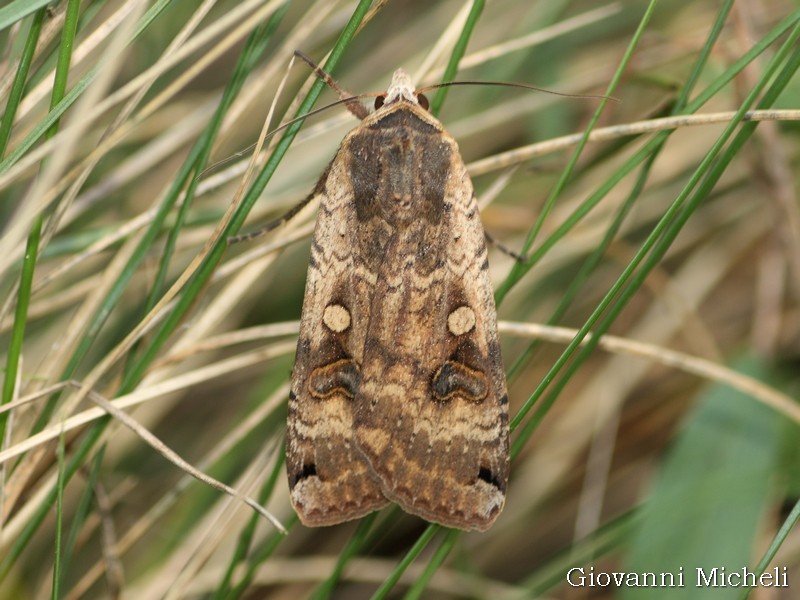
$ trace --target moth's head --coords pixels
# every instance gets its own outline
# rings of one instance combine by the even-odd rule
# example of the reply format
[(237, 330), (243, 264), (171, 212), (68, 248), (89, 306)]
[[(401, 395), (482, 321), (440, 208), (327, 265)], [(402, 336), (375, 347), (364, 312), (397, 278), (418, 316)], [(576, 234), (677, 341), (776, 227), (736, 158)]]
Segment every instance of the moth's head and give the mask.
[(397, 102), (402, 101), (417, 105), (427, 110), (429, 105), (427, 98), (422, 94), (416, 92), (415, 87), (409, 75), (404, 69), (400, 68), (394, 72), (390, 86), (385, 94), (377, 96), (375, 100), (375, 109), (378, 109), (385, 105), (390, 105)]

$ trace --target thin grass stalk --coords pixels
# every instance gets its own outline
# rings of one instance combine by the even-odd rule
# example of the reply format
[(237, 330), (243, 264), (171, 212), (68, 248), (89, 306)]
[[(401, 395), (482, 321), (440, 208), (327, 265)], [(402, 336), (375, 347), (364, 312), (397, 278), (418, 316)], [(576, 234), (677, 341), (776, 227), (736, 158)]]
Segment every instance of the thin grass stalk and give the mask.
[[(200, 293), (221, 259), (227, 247), (227, 239), (238, 232), (251, 209), (263, 191), (302, 125), (302, 121), (297, 121), (285, 131), (270, 157), (235, 211), (216, 242), (211, 248), (192, 279), (188, 283), (176, 305), (152, 339), (145, 352), (123, 380), (118, 393), (128, 393), (141, 378), (148, 366), (183, 318), (195, 299)], [(332, 72), (368, 9), (370, 4), (369, 0), (361, 0), (333, 49), (325, 66), (325, 71)], [(311, 88), (308, 95), (297, 111), (296, 117), (309, 112), (324, 87), (324, 82), (318, 80)]]
[[(53, 108), (65, 95), (80, 10), (80, 0), (68, 0), (56, 67), (54, 84), (50, 107)], [(58, 473), (56, 485), (57, 490), (56, 507), (56, 520), (55, 553), (52, 584), (52, 596), (54, 600), (60, 596), (59, 587), (62, 575), (61, 570), (61, 544), (63, 521), (63, 501), (65, 482), (64, 475), (65, 438), (63, 432), (59, 439), (57, 449), (57, 465)], [(30, 260), (35, 263), (38, 253), (38, 242), (43, 224), (43, 216), (41, 212), (35, 220), (31, 236), (38, 240), (34, 247), (29, 244), (24, 261)], [(31, 280), (27, 281), (21, 281), (20, 288), (21, 294), (29, 295), (32, 284), (33, 265), (29, 271)], [(46, 139), (52, 138), (57, 132), (59, 121), (56, 121), (46, 134)]]
[(266, 23), (253, 32), (248, 39), (234, 69), (232, 77), (224, 92), (221, 100), (203, 135), (197, 144), (199, 150), (186, 173), (186, 177), (181, 181), (182, 185), (173, 187), (175, 202), (179, 196), (180, 191), (188, 182), (188, 187), (185, 192), (174, 223), (170, 229), (153, 283), (143, 308), (143, 315), (147, 314), (156, 304), (163, 291), (171, 259), (180, 233), (188, 215), (200, 180), (199, 176), (206, 167), (215, 140), (222, 125), (224, 117), (243, 85), (247, 77), (265, 51), (288, 8), (287, 2), (277, 10)]
[[(218, 264), (226, 247), (226, 237), (237, 232), (252, 207), (271, 177), (300, 127), (301, 121), (287, 130), (260, 174), (236, 211), (224, 232), (184, 291), (176, 306), (154, 337), (152, 342), (124, 378), (119, 390), (120, 394), (129, 392), (134, 388), (157, 353), (193, 303)], [(0, 564), (0, 580), (5, 576), (46, 516), (49, 507), (56, 499), (56, 491), (54, 487), (32, 516), (20, 536), (13, 544), (10, 552)], [(89, 429), (75, 453), (64, 469), (64, 481), (68, 482), (82, 464), (110, 421), (110, 417), (102, 417)], [(370, 5), (370, 0), (361, 0), (331, 53), (325, 69), (332, 70), (343, 54)], [(322, 81), (317, 81), (298, 110), (298, 115), (309, 111), (319, 95), (324, 85)]]
[[(235, 568), (244, 561), (251, 547), (256, 527), (260, 521), (259, 515), (253, 513), (248, 522), (239, 534), (236, 546), (226, 569), (213, 595), (211, 600), (223, 600), (230, 597), (232, 591), (231, 585)], [(259, 492), (258, 499), (262, 505), (266, 505), (273, 493), (279, 478), (283, 475), (285, 464), (285, 453), (282, 446), (281, 451), (269, 476)]]
[[(764, 573), (791, 532), (800, 521), (800, 501), (797, 501), (787, 517), (784, 521), (757, 565), (753, 571), (756, 580), (760, 580), (760, 576)], [(748, 587), (743, 587), (737, 600), (746, 600), (750, 595), (754, 588)]]
[(438, 531), (442, 529), (440, 525), (429, 524), (421, 535), (417, 539), (413, 546), (404, 556), (392, 572), (381, 585), (372, 596), (370, 600), (384, 600), (392, 590), (403, 574), (406, 570), (431, 541)]
[(351, 559), (358, 555), (366, 543), (368, 536), (377, 516), (378, 512), (374, 512), (361, 519), (356, 530), (350, 538), (344, 548), (340, 551), (338, 561), (327, 578), (314, 592), (310, 597), (310, 600), (325, 600), (331, 597), (339, 581), (344, 570)]
[(439, 546), (431, 558), (426, 565), (424, 570), (420, 577), (416, 580), (405, 595), (403, 600), (417, 600), (423, 596), (431, 579), (450, 553), (455, 547), (461, 532), (450, 528), (446, 532)]
[[(77, 100), (95, 79), (99, 72), (99, 68), (96, 64), (86, 72), (80, 79), (48, 113), (42, 120), (38, 122), (9, 155), (0, 162), (0, 174), (4, 173), (17, 163), (44, 135), (63, 115)], [(170, 4), (170, 0), (158, 0), (154, 5), (150, 7), (137, 24), (131, 41), (136, 40)]]
[[(262, 544), (260, 548), (254, 552), (245, 572), (241, 579), (237, 584), (225, 597), (226, 600), (236, 600), (242, 597), (247, 591), (255, 577), (258, 566), (264, 563), (287, 537), (276, 531), (269, 536)], [(299, 522), (298, 518), (294, 513), (284, 524), (285, 528), (290, 532)]]
[[(67, 540), (61, 553), (61, 579), (58, 583), (59, 591), (63, 583), (63, 574), (67, 572), (78, 541), (78, 537), (82, 528), (91, 514), (94, 492), (99, 481), (101, 467), (105, 452), (105, 445), (98, 450), (92, 460), (83, 490), (75, 509)], [(63, 597), (59, 595), (53, 597)]]
[(23, 95), (38, 41), (46, 14), (46, 9), (41, 9), (34, 15), (31, 24), (10, 91), (0, 125), (0, 157), (4, 156), (20, 103)]

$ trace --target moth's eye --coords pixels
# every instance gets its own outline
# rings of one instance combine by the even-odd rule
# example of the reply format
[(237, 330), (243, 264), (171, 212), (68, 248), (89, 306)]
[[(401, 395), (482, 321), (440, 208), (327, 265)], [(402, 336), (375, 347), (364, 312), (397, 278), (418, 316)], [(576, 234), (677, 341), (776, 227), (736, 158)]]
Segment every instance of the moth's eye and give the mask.
[(385, 97), (384, 95), (380, 95), (375, 98), (374, 106), (376, 110), (380, 108), (384, 105)]
[(419, 104), (424, 110), (428, 110), (429, 106), (429, 102), (427, 98), (424, 94), (417, 94), (417, 99)]

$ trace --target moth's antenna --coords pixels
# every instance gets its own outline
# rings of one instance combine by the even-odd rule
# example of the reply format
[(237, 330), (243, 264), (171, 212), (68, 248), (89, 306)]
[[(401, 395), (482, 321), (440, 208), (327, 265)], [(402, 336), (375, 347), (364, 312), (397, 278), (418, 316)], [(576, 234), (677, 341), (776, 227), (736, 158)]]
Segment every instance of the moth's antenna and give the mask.
[[(302, 60), (310, 66), (316, 75), (324, 81), (326, 85), (336, 92), (340, 99), (301, 115), (282, 124), (267, 134), (265, 140), (269, 138), (297, 122), (325, 111), (333, 107), (343, 104), (353, 115), (362, 120), (369, 115), (369, 111), (360, 100), (364, 98), (381, 96), (383, 92), (374, 92), (355, 95), (340, 86), (336, 80), (300, 50), (295, 50), (294, 55)], [(512, 87), (543, 92), (564, 97), (591, 99), (603, 99), (617, 102), (621, 102), (618, 98), (601, 95), (563, 93), (531, 85), (513, 82), (461, 80), (428, 85), (416, 90), (417, 95), (439, 88), (450, 86), (482, 85)], [(255, 143), (228, 158), (220, 161), (204, 169), (199, 175), (200, 176), (240, 156), (253, 148)]]
[(363, 95), (359, 96), (350, 96), (333, 102), (303, 114), (288, 121), (283, 123), (273, 130), (268, 133), (267, 138), (272, 136), (295, 123), (339, 105), (344, 104), (349, 108), (349, 103), (356, 102), (360, 106), (364, 106), (357, 100), (370, 95)]
[[(336, 82), (331, 75), (326, 72), (309, 57), (299, 50), (295, 50), (294, 55), (305, 62), (313, 69), (314, 73), (339, 95), (340, 99), (296, 117), (284, 123), (267, 133), (263, 140), (268, 139), (295, 123), (339, 105), (344, 104), (349, 111), (361, 121), (369, 115), (368, 109), (360, 102), (360, 98), (372, 97), (380, 95), (379, 93), (371, 93), (355, 95), (347, 91)], [(255, 147), (258, 144), (253, 144), (227, 158), (210, 165), (197, 176), (201, 177), (206, 173), (237, 158)]]
[(453, 81), (430, 85), (416, 90), (418, 94), (443, 87), (454, 86), (479, 85), (492, 86), (514, 87), (529, 90), (538, 91), (563, 97), (587, 99), (600, 99), (609, 100), (615, 102), (621, 102), (617, 98), (603, 95), (581, 94), (572, 94), (554, 91), (544, 88), (531, 85), (513, 82), (491, 81), (480, 81), (465, 80), (461, 81)]
[[(371, 96), (376, 94), (368, 94), (360, 96), (352, 96), (335, 101), (294, 118), (284, 123), (267, 133), (264, 139), (268, 139), (295, 123), (339, 105), (357, 101), (361, 98)], [(226, 164), (231, 161), (242, 156), (255, 147), (258, 143), (254, 143), (239, 151), (227, 158), (217, 162), (203, 170), (198, 176), (201, 176), (213, 169)]]
[[(340, 98), (340, 102), (329, 105), (325, 108), (341, 103), (344, 103), (350, 112), (359, 119), (362, 120), (368, 116), (369, 112), (365, 106), (359, 101), (357, 96), (349, 92), (343, 88), (334, 80), (332, 76), (325, 71), (310, 58), (299, 50), (295, 50), (294, 54), (309, 65), (313, 70), (316, 75), (324, 81), (326, 85), (336, 92)], [(314, 113), (308, 113), (306, 116)]]

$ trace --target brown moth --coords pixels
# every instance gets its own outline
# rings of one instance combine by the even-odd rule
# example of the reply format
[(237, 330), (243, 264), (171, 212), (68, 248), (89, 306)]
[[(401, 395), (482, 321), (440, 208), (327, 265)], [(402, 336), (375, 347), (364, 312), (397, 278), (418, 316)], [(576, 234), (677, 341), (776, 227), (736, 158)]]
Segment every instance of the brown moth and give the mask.
[(393, 502), (408, 512), (450, 528), (488, 530), (503, 508), (509, 470), (507, 390), (497, 333), (495, 305), (489, 276), (485, 238), (473, 187), (455, 141), (422, 105), (406, 72), (398, 69), (380, 107), (364, 118), (346, 137), (311, 195), (321, 200), (311, 251), (295, 365), (292, 374), (287, 433), (287, 469), (292, 504), (305, 526), (326, 526), (358, 518)]

